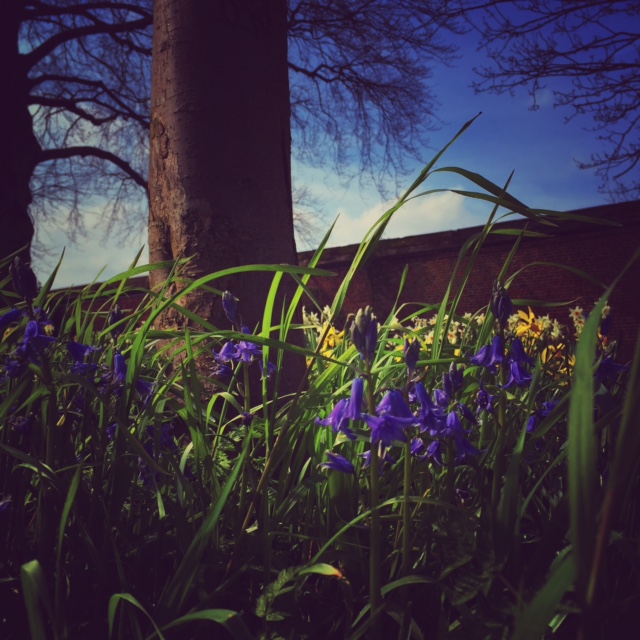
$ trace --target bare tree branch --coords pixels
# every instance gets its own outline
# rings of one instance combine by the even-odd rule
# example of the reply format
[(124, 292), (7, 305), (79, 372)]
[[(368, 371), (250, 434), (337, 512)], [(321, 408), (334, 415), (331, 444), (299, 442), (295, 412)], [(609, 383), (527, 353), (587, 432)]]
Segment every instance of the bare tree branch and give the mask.
[(139, 186), (146, 190), (147, 188), (147, 180), (140, 174), (131, 167), (131, 165), (118, 156), (111, 152), (98, 148), (87, 146), (85, 147), (79, 146), (56, 149), (44, 149), (38, 161), (41, 163), (53, 160), (70, 158), (71, 157), (83, 157), (92, 156), (112, 163), (120, 169)]

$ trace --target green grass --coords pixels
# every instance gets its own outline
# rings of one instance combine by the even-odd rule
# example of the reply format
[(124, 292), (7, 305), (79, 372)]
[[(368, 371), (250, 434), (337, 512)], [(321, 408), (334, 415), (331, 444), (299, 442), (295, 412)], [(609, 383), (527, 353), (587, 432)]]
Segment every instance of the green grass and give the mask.
[[(562, 337), (524, 332), (523, 338), (531, 363), (519, 363), (517, 372), (528, 379), (504, 388), (513, 371), (515, 325), (500, 327), (489, 309), (459, 309), (470, 274), (482, 261), (483, 242), (494, 232), (513, 235), (513, 248), (500, 271), (490, 275), (516, 290), (519, 273), (511, 265), (523, 236), (544, 243), (547, 235), (527, 229), (495, 229), (496, 216), (517, 213), (546, 224), (562, 225), (564, 214), (531, 209), (479, 175), (456, 167), (437, 167), (444, 149), (365, 237), (333, 300), (313, 300), (309, 284), (331, 274), (318, 268), (329, 233), (307, 267), (256, 265), (218, 272), (187, 283), (181, 294), (145, 291), (141, 304), (113, 324), (108, 317), (130, 289), (129, 279), (160, 265), (137, 266), (72, 298), (52, 290), (55, 271), (33, 301), (20, 299), (2, 282), (5, 311), (21, 310), (4, 321), (0, 356), (3, 374), (0, 390), (0, 627), (2, 638), (208, 638), (400, 638), (602, 638), (637, 605), (639, 521), (634, 502), (640, 445), (636, 424), (640, 394), (640, 346), (630, 369), (611, 366), (612, 347), (599, 336), (604, 305), (615, 283), (604, 289), (578, 341), (567, 327)], [(363, 360), (347, 331), (342, 336), (334, 325), (343, 312), (353, 274), (371, 257), (391, 217), (407, 201), (433, 192), (418, 192), (434, 172), (447, 172), (470, 183), (462, 195), (487, 202), (489, 216), (483, 231), (463, 245), (443, 300), (395, 306), (387, 318), (379, 318), (378, 339)], [(216, 327), (180, 306), (180, 295), (200, 287), (219, 296), (218, 281), (231, 273), (255, 270), (274, 274), (261, 326), (249, 336), (232, 326)], [(372, 428), (362, 418), (343, 423), (340, 432), (315, 424), (349, 396), (354, 378), (363, 378), (366, 412), (371, 416), (391, 389), (416, 413), (415, 383), (420, 382), (436, 405), (436, 424), (400, 426), (388, 451), (371, 447)], [(298, 393), (279, 394), (283, 352), (307, 361)], [(473, 365), (470, 358), (501, 335), (512, 359), (490, 367)], [(186, 333), (154, 329), (154, 321), (171, 306), (192, 321)], [(229, 341), (239, 350), (241, 341), (255, 345), (251, 362), (211, 360)], [(410, 377), (401, 352), (405, 337), (422, 343), (416, 370)], [(355, 474), (324, 469), (325, 451), (336, 452), (354, 465)], [(278, 288), (289, 277), (297, 283), (296, 293), (283, 309), (274, 307)], [(493, 411), (475, 414), (480, 386), (493, 396)], [(75, 363), (68, 341), (97, 348)], [(258, 361), (276, 363), (276, 374), (261, 382)], [(555, 359), (541, 357), (550, 344), (564, 354)], [(362, 454), (372, 452), (368, 470)], [(477, 449), (463, 457), (464, 445)], [(517, 309), (533, 302), (515, 300)], [(247, 393), (261, 387), (260, 398)], [(456, 345), (446, 337), (456, 331)]]

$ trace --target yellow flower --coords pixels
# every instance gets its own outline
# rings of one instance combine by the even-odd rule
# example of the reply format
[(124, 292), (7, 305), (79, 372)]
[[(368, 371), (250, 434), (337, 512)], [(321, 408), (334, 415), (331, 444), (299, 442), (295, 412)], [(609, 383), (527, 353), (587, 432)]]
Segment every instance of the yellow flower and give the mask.
[(520, 338), (527, 335), (530, 335), (534, 337), (539, 337), (542, 332), (542, 328), (531, 308), (528, 307), (529, 314), (522, 310), (518, 310), (518, 323), (515, 328), (516, 337)]
[[(340, 332), (336, 331), (335, 327), (330, 326), (326, 334), (322, 345), (320, 351), (321, 354), (326, 357), (331, 357), (334, 349), (344, 341), (344, 330)], [(323, 333), (326, 327), (326, 323), (323, 327)]]

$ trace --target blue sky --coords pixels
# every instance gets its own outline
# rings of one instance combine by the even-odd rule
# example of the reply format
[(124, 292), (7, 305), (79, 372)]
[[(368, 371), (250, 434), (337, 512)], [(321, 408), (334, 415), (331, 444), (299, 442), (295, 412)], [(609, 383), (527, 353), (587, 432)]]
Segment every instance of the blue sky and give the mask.
[[(598, 191), (599, 180), (592, 172), (578, 170), (575, 160), (588, 160), (591, 153), (598, 150), (597, 135), (584, 129), (592, 124), (587, 116), (564, 123), (570, 111), (553, 107), (552, 85), (539, 96), (539, 110), (531, 111), (531, 99), (524, 88), (513, 95), (475, 94), (469, 86), (474, 78), (472, 68), (480, 62), (473, 40), (468, 39), (460, 52), (461, 56), (450, 68), (435, 68), (431, 81), (440, 106), (436, 114), (440, 121), (439, 129), (430, 134), (430, 148), (401, 187), (408, 187), (427, 161), (452, 138), (463, 124), (482, 110), (481, 115), (440, 161), (439, 166), (459, 166), (478, 173), (498, 184), (503, 184), (514, 170), (510, 192), (531, 207), (565, 210), (594, 206), (606, 201)], [(330, 246), (358, 243), (370, 227), (394, 200), (384, 201), (375, 189), (362, 191), (355, 179), (347, 189), (332, 175), (331, 168), (313, 169), (294, 165), (294, 174), (299, 183), (308, 184), (322, 207), (326, 228), (338, 216)], [(126, 269), (146, 241), (144, 235), (106, 238), (96, 232), (72, 245), (62, 231), (53, 231), (47, 242), (56, 256), (66, 247), (66, 253), (56, 281), (58, 287), (90, 282), (106, 267), (101, 277), (108, 277)], [(399, 211), (390, 224), (385, 237), (400, 237), (482, 224), (489, 213), (489, 206), (449, 193), (441, 193), (416, 200)], [(442, 174), (428, 179), (425, 188), (470, 188), (470, 184), (451, 174)], [(40, 279), (47, 278), (53, 260), (34, 264)]]

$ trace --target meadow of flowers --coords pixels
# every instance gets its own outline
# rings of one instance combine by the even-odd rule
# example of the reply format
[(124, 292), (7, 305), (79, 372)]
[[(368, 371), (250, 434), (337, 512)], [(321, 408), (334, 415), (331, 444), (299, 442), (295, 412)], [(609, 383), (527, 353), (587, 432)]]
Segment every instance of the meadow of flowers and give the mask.
[[(299, 289), (283, 310), (267, 305), (262, 325), (253, 332), (242, 321), (242, 300), (214, 286), (229, 271), (208, 275), (186, 289), (207, 286), (225, 310), (228, 326), (214, 328), (206, 322), (182, 332), (154, 330), (154, 320), (169, 307), (180, 310), (180, 293), (149, 292), (137, 309), (120, 309), (131, 277), (151, 267), (138, 267), (73, 297), (52, 290), (55, 274), (40, 288), (28, 266), (15, 259), (2, 293), (4, 309), (0, 313), (0, 634), (4, 638), (264, 638), (512, 638), (616, 638), (638, 608), (640, 525), (638, 505), (639, 351), (632, 363), (617, 363), (610, 331), (616, 313), (606, 304), (615, 284), (588, 310), (574, 307), (563, 318), (546, 315), (544, 300), (533, 310), (510, 296), (518, 288), (508, 261), (494, 277), (493, 293), (482, 310), (458, 310), (462, 290), (448, 290), (443, 300), (395, 307), (386, 318), (367, 307), (339, 322), (352, 274), (372, 252), (391, 216), (432, 171), (430, 164), (406, 195), (367, 234), (330, 307), (307, 297), (309, 279), (328, 275), (317, 267), (326, 238), (308, 267), (254, 266), (274, 273), (273, 294), (282, 277), (294, 277)], [(475, 265), (499, 207), (562, 224), (562, 216), (525, 209), (502, 190), (472, 173), (454, 170), (488, 191), (481, 196), (495, 205), (482, 234), (461, 251), (467, 275)], [(298, 392), (281, 393), (284, 352), (307, 361)], [(514, 251), (527, 229), (514, 233)], [(291, 336), (303, 332), (305, 347)]]

